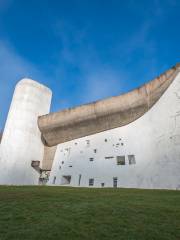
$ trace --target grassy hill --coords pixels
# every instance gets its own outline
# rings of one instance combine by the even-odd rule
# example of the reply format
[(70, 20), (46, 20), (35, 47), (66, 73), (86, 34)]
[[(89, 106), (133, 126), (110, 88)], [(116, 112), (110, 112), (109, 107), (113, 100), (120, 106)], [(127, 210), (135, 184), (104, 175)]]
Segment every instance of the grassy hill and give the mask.
[(37, 240), (47, 239), (74, 240), (78, 239), (89, 240), (117, 239), (132, 240), (180, 240), (180, 191), (152, 190), (122, 189), (95, 189), (36, 186), (30, 187), (12, 187), (0, 186), (0, 240), (4, 240), (9, 239), (14, 240)]

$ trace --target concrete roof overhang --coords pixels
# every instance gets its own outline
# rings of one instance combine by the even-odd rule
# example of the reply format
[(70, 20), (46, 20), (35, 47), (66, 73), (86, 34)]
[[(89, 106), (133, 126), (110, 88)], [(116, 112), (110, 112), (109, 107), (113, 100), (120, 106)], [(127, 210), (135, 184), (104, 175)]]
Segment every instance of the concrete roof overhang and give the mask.
[(180, 70), (180, 64), (178, 64), (171, 68), (153, 80), (134, 90), (125, 94), (117, 96), (94, 102), (73, 108), (66, 109), (58, 112), (52, 113), (39, 117), (38, 121), (38, 125), (40, 130), (42, 134), (42, 138), (46, 146), (52, 146), (75, 139), (83, 137), (104, 131), (123, 126), (128, 124), (134, 121), (140, 117), (148, 111), (158, 100), (163, 94), (173, 81), (176, 76)]

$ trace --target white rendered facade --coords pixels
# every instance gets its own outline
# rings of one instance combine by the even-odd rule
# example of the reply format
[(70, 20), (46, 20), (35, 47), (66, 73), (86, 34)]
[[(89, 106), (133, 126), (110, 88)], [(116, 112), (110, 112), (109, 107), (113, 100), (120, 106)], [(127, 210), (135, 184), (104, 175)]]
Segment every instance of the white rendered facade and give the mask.
[[(16, 86), (2, 138), (0, 146), (0, 184), (15, 185), (26, 185), (43, 184), (47, 182), (48, 185), (63, 185), (77, 187), (116, 187), (166, 189), (180, 189), (180, 75), (179, 71), (172, 82), (156, 103), (144, 114), (136, 120), (124, 126), (99, 133), (60, 144), (45, 147), (46, 143), (40, 130), (38, 117), (49, 113), (52, 95), (51, 90), (41, 84), (30, 79), (23, 79)], [(52, 136), (52, 140), (60, 134), (55, 132)], [(31, 162), (39, 163), (37, 169)], [(71, 132), (65, 131), (65, 135), (69, 136)], [(58, 127), (50, 124), (48, 127)], [(49, 117), (53, 119), (53, 115)], [(78, 131), (78, 127), (74, 130)], [(88, 134), (85, 130), (84, 134)]]
[[(117, 185), (117, 187), (140, 188), (151, 188), (180, 189), (180, 72), (169, 87), (152, 108), (137, 120), (125, 126), (68, 142), (58, 145), (55, 156), (48, 185), (62, 185), (86, 187), (90, 185), (94, 187), (112, 187)], [(117, 165), (117, 161), (122, 164), (125, 156), (125, 165)], [(130, 160), (132, 164), (128, 164)]]
[(48, 88), (32, 80), (28, 79), (22, 79), (16, 86), (12, 101), (8, 115), (2, 139), (1, 143), (0, 164), (0, 184), (17, 185), (25, 185), (38, 184), (39, 178), (39, 173), (32, 168), (31, 165), (32, 160), (37, 160), (41, 162), (43, 158), (44, 150), (44, 146), (41, 140), (41, 134), (39, 130), (37, 122), (38, 116), (49, 113), (52, 93)]

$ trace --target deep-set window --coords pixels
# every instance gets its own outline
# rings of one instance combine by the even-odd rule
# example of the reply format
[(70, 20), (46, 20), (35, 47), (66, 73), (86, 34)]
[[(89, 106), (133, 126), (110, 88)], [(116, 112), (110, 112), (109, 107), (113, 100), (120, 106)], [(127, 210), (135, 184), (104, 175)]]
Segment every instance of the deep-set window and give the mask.
[(93, 186), (94, 184), (94, 179), (90, 178), (92, 179), (89, 179), (89, 186)]
[(117, 165), (125, 165), (125, 156), (117, 156), (116, 161), (117, 159)]
[(135, 156), (133, 155), (128, 155), (128, 157), (129, 165), (136, 164)]
[(86, 140), (87, 147), (91, 146), (90, 145), (90, 140)]
[(94, 158), (89, 158), (89, 161), (94, 161)]
[(117, 187), (118, 179), (117, 177), (113, 177), (113, 187), (117, 188), (115, 187)]
[(111, 156), (106, 156), (105, 159), (113, 159), (115, 157)]
[(55, 184), (56, 180), (56, 176), (54, 176), (53, 180), (53, 184)]
[(79, 176), (78, 184), (80, 187), (81, 179), (82, 175), (80, 173)]
[(97, 149), (94, 149), (94, 153), (97, 153)]

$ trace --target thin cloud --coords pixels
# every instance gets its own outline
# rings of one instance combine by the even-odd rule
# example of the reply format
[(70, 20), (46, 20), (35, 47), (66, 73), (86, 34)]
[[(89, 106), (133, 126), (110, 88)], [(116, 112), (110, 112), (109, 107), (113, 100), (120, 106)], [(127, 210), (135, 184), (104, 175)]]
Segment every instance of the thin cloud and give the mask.
[[(78, 85), (78, 102), (80, 104), (98, 100), (109, 96), (118, 94), (122, 92), (122, 87), (123, 81), (125, 74), (122, 74), (122, 71), (118, 71), (107, 65), (102, 62), (100, 57), (95, 47), (91, 44), (87, 44), (88, 41), (86, 41), (88, 37), (87, 33), (88, 31), (88, 26), (84, 29), (78, 29), (74, 26), (63, 21), (58, 21), (53, 28), (55, 34), (58, 36), (62, 46), (57, 59), (58, 64), (55, 66), (56, 78), (59, 75), (64, 76), (64, 81), (66, 81), (66, 72), (68, 72), (67, 66), (71, 66), (79, 71), (74, 79)], [(62, 104), (65, 106), (74, 105), (73, 99), (69, 100), (68, 97), (62, 100), (67, 104)]]

